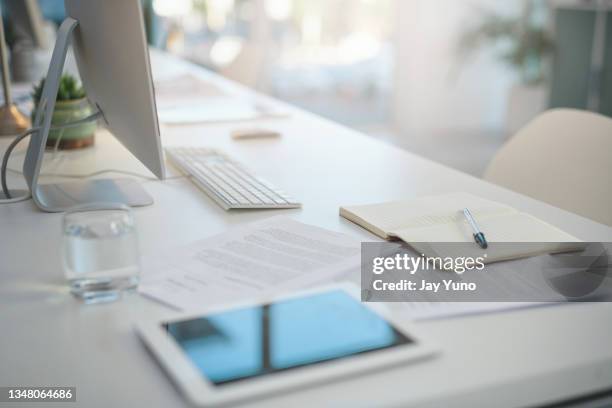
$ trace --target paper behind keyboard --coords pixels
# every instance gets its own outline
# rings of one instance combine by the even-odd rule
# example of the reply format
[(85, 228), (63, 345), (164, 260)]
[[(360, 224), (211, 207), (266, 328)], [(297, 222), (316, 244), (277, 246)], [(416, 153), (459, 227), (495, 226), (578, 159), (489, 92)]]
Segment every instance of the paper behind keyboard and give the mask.
[(155, 81), (156, 104), (158, 109), (165, 109), (170, 107), (183, 106), (189, 106), (195, 103), (206, 101), (209, 98), (216, 98), (227, 95), (223, 90), (214, 84), (203, 80), (190, 74), (184, 74), (173, 77)]

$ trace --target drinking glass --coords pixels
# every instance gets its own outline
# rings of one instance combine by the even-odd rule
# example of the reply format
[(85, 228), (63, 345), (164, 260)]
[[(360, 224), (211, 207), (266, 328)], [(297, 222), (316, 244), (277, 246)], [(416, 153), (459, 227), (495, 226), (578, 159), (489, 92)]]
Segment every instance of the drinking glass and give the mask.
[(63, 218), (63, 243), (65, 275), (69, 282), (72, 293), (87, 303), (94, 303), (112, 301), (120, 298), (123, 292), (135, 290), (139, 281), (140, 267), (137, 234), (134, 217), (130, 208), (123, 204), (115, 203), (99, 203), (75, 207), (67, 211)]

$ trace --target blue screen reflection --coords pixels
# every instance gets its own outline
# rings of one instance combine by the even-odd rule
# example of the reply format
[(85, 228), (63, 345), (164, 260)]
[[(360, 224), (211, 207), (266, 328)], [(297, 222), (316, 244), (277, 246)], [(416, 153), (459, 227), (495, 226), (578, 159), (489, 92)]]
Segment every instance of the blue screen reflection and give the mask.
[(204, 376), (213, 383), (218, 385), (308, 365), (413, 342), (372, 311), (343, 291), (335, 290), (328, 292), (279, 302), (273, 304), (224, 312), (201, 318), (176, 322), (164, 325), (166, 329)]

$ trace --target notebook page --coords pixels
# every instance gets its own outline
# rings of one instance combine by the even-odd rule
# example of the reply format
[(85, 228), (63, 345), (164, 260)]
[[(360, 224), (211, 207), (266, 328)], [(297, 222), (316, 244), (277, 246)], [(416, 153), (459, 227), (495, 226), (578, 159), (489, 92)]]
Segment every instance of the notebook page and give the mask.
[[(489, 242), (578, 242), (577, 238), (537, 218), (525, 213), (516, 212), (501, 215), (475, 216), (477, 223)], [(473, 232), (469, 224), (462, 215), (456, 217), (454, 222), (428, 226), (403, 228), (393, 233), (406, 242), (473, 242)]]
[[(564, 242), (577, 243), (581, 242), (577, 238), (543, 221), (528, 214), (515, 212), (500, 216), (476, 217), (482, 231), (491, 245), (485, 250), (480, 248), (476, 243), (468, 247), (425, 245), (416, 243), (453, 242), (473, 242), (473, 231), (465, 219), (452, 223), (421, 228), (406, 228), (394, 233), (404, 241), (411, 244), (416, 249), (428, 256), (453, 257), (480, 257), (486, 254), (485, 263), (537, 255), (549, 252), (578, 249), (580, 245), (557, 245)], [(493, 245), (497, 242), (524, 243), (526, 245)]]
[(463, 219), (462, 208), (469, 208), (471, 212), (477, 219), (490, 216), (516, 212), (513, 208), (496, 202), (480, 198), (467, 193), (452, 193), (442, 195), (425, 197), (407, 200), (360, 206), (350, 206), (341, 208), (341, 215), (379, 235), (395, 236), (397, 231), (411, 228), (428, 228), (434, 226), (453, 225)]

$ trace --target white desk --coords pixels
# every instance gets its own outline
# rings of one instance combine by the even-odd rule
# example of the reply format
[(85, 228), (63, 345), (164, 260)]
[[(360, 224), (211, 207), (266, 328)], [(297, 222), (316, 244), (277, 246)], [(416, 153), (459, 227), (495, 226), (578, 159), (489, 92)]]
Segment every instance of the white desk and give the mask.
[[(219, 147), (304, 202), (303, 210), (225, 212), (186, 179), (146, 182), (146, 187), (156, 200), (153, 206), (136, 210), (143, 255), (225, 231), (232, 226), (282, 213), (298, 220), (369, 239), (373, 236), (338, 216), (339, 205), (389, 200), (454, 191), (466, 191), (503, 202), (544, 219), (585, 240), (612, 241), (612, 229), (437, 164), (293, 108), (290, 119), (265, 121), (262, 125), (282, 131), (282, 139), (234, 142), (228, 132), (236, 126), (226, 124), (163, 128), (163, 144), (189, 144)], [(612, 388), (612, 304), (581, 304), (418, 323), (442, 346), (444, 354), (432, 361), (311, 388), (248, 404), (252, 406), (450, 406), (507, 406), (540, 404)], [(111, 305), (84, 306), (70, 296), (64, 283), (60, 257), (60, 214), (39, 213), (31, 201), (0, 207), (0, 386), (77, 386), (77, 403), (69, 406), (108, 407), (120, 406), (179, 407), (186, 403), (132, 331), (132, 321), (142, 314), (168, 313), (168, 309), (139, 295)], [(51, 165), (55, 171), (84, 173), (111, 167), (147, 172), (112, 138), (101, 132), (95, 148), (77, 153), (65, 153)], [(195, 67), (155, 53), (152, 64), (157, 78), (183, 69), (216, 81), (227, 90), (243, 95), (252, 93)]]

